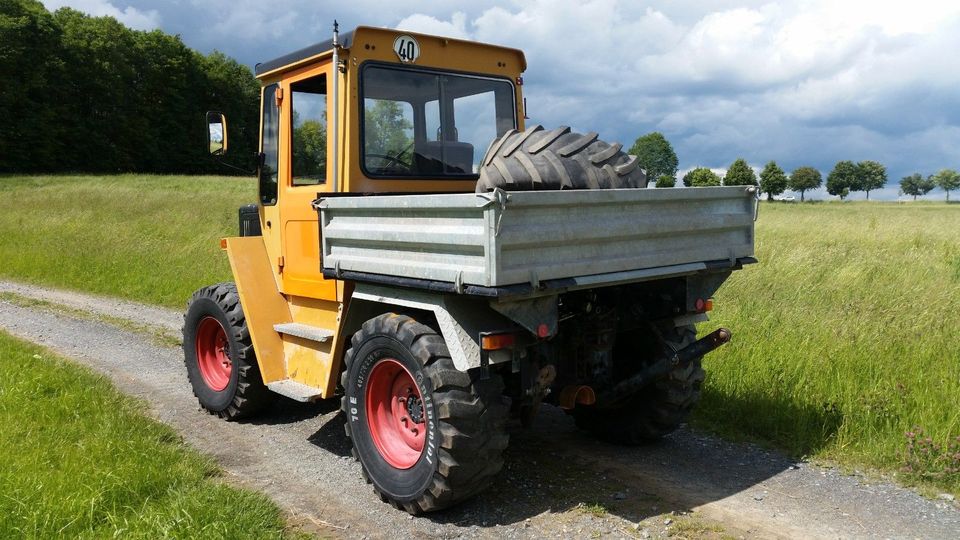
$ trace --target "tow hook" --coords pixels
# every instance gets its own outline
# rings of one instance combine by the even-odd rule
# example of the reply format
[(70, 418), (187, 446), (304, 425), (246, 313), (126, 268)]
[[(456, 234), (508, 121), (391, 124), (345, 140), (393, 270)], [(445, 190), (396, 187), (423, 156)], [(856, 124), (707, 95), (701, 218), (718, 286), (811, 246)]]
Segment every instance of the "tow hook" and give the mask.
[(695, 359), (703, 356), (730, 341), (732, 334), (728, 329), (720, 328), (684, 348), (666, 353), (658, 359), (634, 375), (622, 381), (609, 390), (597, 395), (597, 406), (601, 407), (614, 405), (633, 395), (640, 389), (657, 379), (662, 378), (678, 367), (682, 368)]
[(720, 328), (682, 349), (674, 353), (670, 360), (674, 366), (684, 365), (696, 358), (701, 357), (710, 352), (729, 342), (732, 336), (730, 330), (724, 328)]

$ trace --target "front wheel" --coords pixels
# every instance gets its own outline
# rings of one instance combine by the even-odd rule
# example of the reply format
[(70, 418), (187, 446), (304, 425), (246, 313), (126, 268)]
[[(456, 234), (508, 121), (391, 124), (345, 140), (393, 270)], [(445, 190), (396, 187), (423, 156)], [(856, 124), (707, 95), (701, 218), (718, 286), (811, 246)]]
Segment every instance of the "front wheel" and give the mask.
[(361, 463), (365, 477), (382, 499), (413, 514), (445, 508), (484, 489), (503, 465), (501, 454), (509, 442), (504, 426), (510, 403), (502, 394), (503, 383), (499, 376), (492, 375), (487, 379), (457, 370), (453, 364), (444, 341), (433, 329), (408, 316), (389, 313), (368, 320), (354, 336), (345, 357), (346, 368), (342, 376), (342, 385), (345, 391), (341, 406), (347, 418), (345, 430), (353, 445), (353, 454)]
[(273, 395), (262, 382), (236, 286), (232, 283), (222, 283), (197, 290), (191, 298), (184, 318), (183, 341), (185, 364), (189, 381), (202, 408), (227, 420), (237, 419), (254, 413), (268, 404)]

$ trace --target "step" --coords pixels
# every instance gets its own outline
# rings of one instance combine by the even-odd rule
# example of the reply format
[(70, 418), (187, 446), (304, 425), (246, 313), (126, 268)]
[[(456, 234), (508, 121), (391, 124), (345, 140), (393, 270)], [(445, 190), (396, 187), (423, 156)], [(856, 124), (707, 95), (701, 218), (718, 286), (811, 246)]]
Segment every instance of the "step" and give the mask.
[(300, 402), (309, 402), (321, 397), (321, 390), (290, 379), (283, 380), (267, 383), (267, 388), (272, 391)]
[(274, 329), (279, 333), (293, 336), (317, 342), (326, 342), (334, 335), (334, 331), (327, 329), (300, 323), (286, 323), (274, 325)]

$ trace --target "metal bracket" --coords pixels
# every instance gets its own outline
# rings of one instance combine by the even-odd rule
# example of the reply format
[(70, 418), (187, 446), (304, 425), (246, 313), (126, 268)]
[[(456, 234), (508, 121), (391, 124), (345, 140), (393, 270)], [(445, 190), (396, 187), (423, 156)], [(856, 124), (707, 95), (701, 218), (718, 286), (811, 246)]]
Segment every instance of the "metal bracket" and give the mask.
[(755, 223), (758, 219), (760, 206), (761, 196), (762, 195), (759, 189), (755, 186), (751, 186), (746, 189), (746, 192), (754, 195), (755, 202), (754, 207), (754, 216), (753, 220)]
[(458, 294), (464, 294), (463, 271), (459, 270), (455, 276), (454, 285), (455, 289)]
[(495, 236), (499, 236), (501, 226), (501, 222), (507, 208), (507, 204), (510, 199), (510, 194), (499, 188), (495, 188), (493, 191), (484, 193), (477, 193), (476, 195), (485, 201), (478, 206), (481, 208), (485, 208), (490, 205), (495, 203), (500, 206), (500, 211), (495, 228)]

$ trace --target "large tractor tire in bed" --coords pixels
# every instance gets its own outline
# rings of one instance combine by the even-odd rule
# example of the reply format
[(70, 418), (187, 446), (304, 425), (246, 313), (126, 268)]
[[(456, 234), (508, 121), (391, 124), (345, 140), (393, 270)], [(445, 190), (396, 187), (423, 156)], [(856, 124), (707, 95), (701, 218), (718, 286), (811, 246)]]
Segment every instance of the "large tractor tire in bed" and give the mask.
[(622, 145), (618, 143), (609, 144), (598, 139), (596, 133), (582, 134), (571, 132), (569, 127), (564, 126), (548, 131), (539, 125), (535, 125), (522, 132), (511, 130), (493, 142), (481, 163), (476, 191), (480, 193), (491, 191), (496, 188), (513, 191), (578, 189), (642, 188), (647, 186), (646, 173), (640, 168), (637, 157), (622, 152)]

